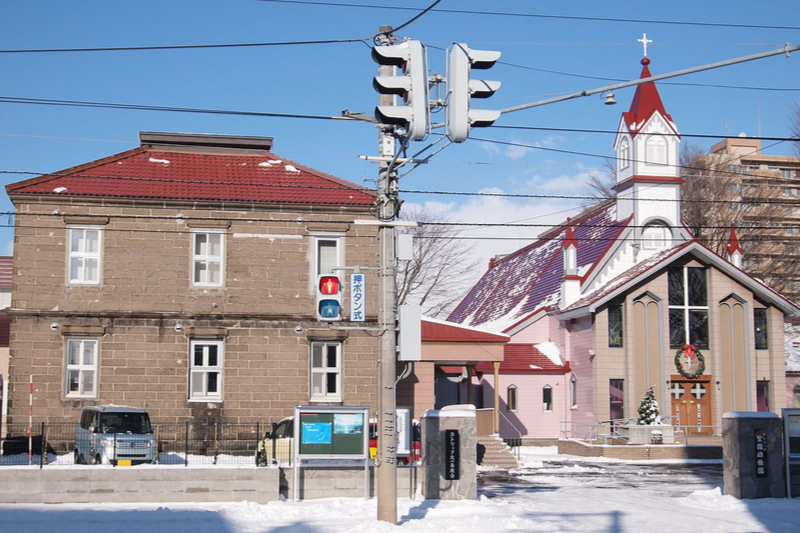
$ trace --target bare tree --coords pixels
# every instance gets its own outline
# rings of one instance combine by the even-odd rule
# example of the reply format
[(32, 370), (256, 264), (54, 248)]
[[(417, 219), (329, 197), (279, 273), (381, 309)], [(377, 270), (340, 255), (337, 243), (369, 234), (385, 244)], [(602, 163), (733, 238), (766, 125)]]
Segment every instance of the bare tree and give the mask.
[(452, 226), (446, 225), (447, 219), (443, 216), (424, 209), (412, 209), (402, 211), (400, 218), (420, 222), (421, 226), (401, 229), (405, 232), (413, 234), (413, 261), (399, 261), (397, 275), (397, 304), (419, 304), (424, 314), (431, 317), (444, 317), (455, 307), (474, 282), (473, 276), (480, 261), (473, 254), (472, 245), (458, 238), (458, 230)]
[(767, 171), (739, 168), (737, 156), (729, 154), (705, 154), (698, 147), (686, 144), (681, 153), (681, 175), (685, 181), (681, 188), (682, 205), (682, 219), (698, 240), (718, 254), (724, 257), (729, 240), (731, 223), (735, 226), (744, 255), (744, 269), (761, 279), (771, 287), (783, 292), (791, 292), (791, 281), (800, 271), (794, 247), (785, 241), (785, 229), (781, 223), (784, 216), (784, 207), (781, 203), (780, 188), (770, 181), (777, 179)]
[(581, 200), (580, 205), (583, 208), (587, 208), (596, 204), (601, 201), (615, 196), (614, 186), (616, 185), (616, 173), (614, 160), (606, 158), (604, 171), (601, 173), (593, 173), (588, 182), (583, 185), (581, 190), (582, 196), (593, 197)]

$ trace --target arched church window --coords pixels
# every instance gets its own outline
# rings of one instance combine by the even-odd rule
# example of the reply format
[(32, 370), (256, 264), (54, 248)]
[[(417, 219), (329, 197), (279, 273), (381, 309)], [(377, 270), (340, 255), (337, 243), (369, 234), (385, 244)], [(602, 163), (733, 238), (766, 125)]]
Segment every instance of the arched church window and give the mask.
[(642, 231), (642, 245), (643, 249), (656, 250), (662, 249), (667, 247), (671, 244), (672, 236), (671, 230), (665, 225), (658, 223), (648, 224)]
[(629, 168), (631, 159), (631, 145), (629, 139), (626, 137), (621, 140), (619, 152), (619, 166), (620, 170), (624, 170)]
[(667, 165), (667, 146), (666, 141), (663, 137), (657, 136), (650, 136), (646, 142), (646, 160), (648, 164)]

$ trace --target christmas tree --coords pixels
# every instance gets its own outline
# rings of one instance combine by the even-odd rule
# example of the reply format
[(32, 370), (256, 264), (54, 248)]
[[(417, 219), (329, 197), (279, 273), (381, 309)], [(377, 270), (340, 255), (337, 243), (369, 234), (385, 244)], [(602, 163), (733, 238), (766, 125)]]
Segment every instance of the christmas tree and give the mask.
[(651, 387), (647, 389), (647, 390), (638, 409), (639, 417), (637, 424), (640, 425), (649, 425), (660, 424), (659, 407), (654, 395), (653, 388)]

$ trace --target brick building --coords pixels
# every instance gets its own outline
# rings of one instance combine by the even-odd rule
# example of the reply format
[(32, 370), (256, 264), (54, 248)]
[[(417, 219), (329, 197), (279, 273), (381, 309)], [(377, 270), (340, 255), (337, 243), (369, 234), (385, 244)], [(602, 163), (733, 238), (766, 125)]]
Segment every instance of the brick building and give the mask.
[[(315, 321), (315, 275), (335, 267), (377, 265), (376, 227), (354, 224), (354, 220), (368, 218), (376, 197), (370, 190), (271, 154), (272, 138), (141, 133), (138, 148), (69, 169), (9, 185), (6, 190), (15, 207), (15, 227), (9, 408), (11, 420), (28, 416), (28, 376), (34, 377), (34, 411), (38, 421), (73, 420), (82, 406), (113, 403), (146, 408), (157, 422), (228, 422), (277, 421), (299, 404), (371, 405), (375, 404), (377, 338), (355, 330), (333, 330)], [(367, 326), (377, 314), (376, 278), (367, 277)]]

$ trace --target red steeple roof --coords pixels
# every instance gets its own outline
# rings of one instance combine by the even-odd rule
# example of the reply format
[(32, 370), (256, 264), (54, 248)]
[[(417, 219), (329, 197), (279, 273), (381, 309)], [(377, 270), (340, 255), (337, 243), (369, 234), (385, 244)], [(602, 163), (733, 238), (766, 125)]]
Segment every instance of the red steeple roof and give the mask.
[(565, 236), (563, 242), (563, 246), (565, 249), (573, 245), (577, 250), (578, 244), (575, 238), (574, 230), (573, 230), (570, 216), (567, 219), (567, 227)]
[(738, 239), (735, 229), (734, 223), (731, 223), (731, 230), (728, 244), (727, 249), (728, 256), (732, 256), (737, 251), (743, 254), (743, 250), (740, 245)]
[[(664, 105), (654, 82), (647, 82), (637, 86), (635, 94), (628, 112), (623, 112), (623, 117), (632, 135), (635, 136), (641, 129), (644, 124), (658, 111), (668, 122), (671, 128), (677, 132), (671, 116), (667, 114)], [(652, 75), (649, 70), (650, 58), (644, 57), (641, 61), (643, 68), (639, 79), (650, 78)]]

